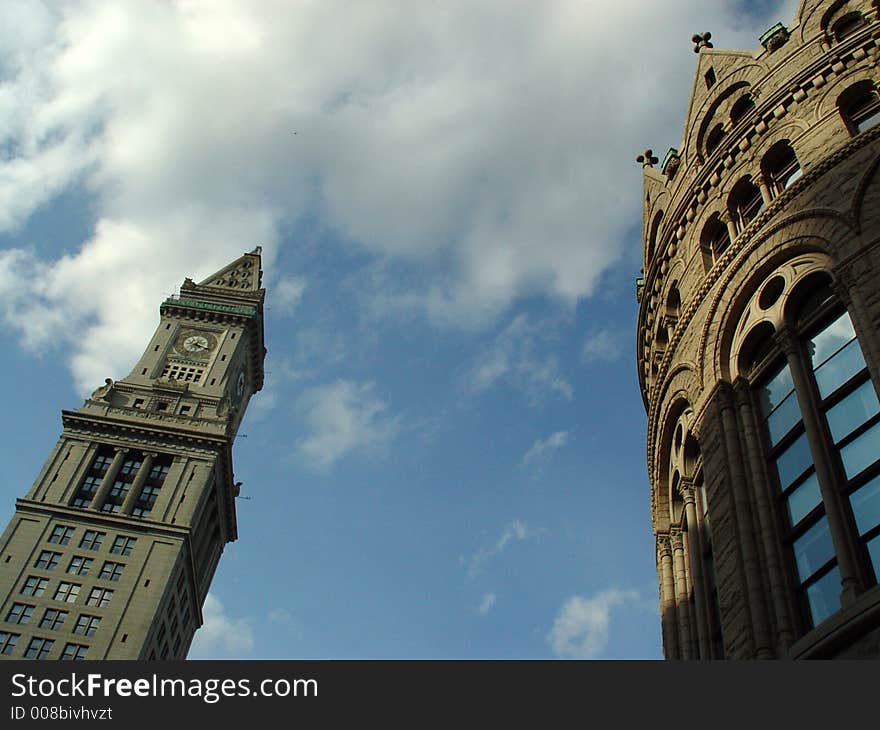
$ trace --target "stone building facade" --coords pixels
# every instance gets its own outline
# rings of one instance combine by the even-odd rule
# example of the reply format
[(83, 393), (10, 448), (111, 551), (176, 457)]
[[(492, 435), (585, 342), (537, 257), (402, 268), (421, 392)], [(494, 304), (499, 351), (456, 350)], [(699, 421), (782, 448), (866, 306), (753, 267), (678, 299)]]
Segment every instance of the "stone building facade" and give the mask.
[(693, 36), (697, 67), (681, 148), (670, 150), (661, 163), (649, 149), (637, 159), (644, 165), (643, 276), (639, 281), (638, 360), (640, 383), (648, 418), (647, 452), (665, 657), (672, 659), (880, 657), (880, 172), (880, 3), (870, 0), (803, 0), (792, 26), (778, 24), (763, 34), (758, 51), (715, 50), (709, 33)]
[(225, 544), (237, 538), (235, 499), (240, 487), (234, 482), (231, 447), (250, 397), (262, 387), (264, 349), (260, 249), (256, 249), (197, 285), (187, 278), (178, 295), (162, 302), (160, 323), (138, 363), (126, 378), (100, 386), (78, 410), (62, 412), (63, 432), (26, 497), (17, 500), (15, 513), (0, 540), (0, 659), (183, 659), (202, 620), (202, 606)]

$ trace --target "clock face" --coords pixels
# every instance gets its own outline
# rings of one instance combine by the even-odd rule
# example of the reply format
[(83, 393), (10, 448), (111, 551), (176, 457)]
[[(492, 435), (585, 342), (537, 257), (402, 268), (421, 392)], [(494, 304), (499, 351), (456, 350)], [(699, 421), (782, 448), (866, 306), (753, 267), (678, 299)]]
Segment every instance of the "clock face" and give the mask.
[(198, 332), (188, 331), (182, 333), (178, 338), (175, 344), (175, 348), (180, 352), (189, 356), (200, 356), (205, 355), (215, 348), (217, 342), (215, 337), (211, 334), (206, 332)]
[(237, 379), (236, 386), (236, 396), (239, 397), (243, 394), (245, 382), (245, 375), (244, 371), (240, 371)]

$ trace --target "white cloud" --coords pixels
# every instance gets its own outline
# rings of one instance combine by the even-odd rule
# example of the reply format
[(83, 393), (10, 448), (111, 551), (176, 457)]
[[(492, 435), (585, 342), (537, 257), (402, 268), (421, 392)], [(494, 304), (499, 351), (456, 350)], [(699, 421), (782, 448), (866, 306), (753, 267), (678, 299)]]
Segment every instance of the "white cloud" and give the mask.
[(597, 658), (609, 643), (612, 611), (619, 606), (629, 603), (636, 603), (640, 600), (637, 592), (612, 588), (601, 592), (590, 598), (574, 596), (566, 600), (555, 619), (547, 639), (555, 656), (582, 659)]
[(581, 355), (584, 362), (595, 362), (599, 361), (610, 362), (618, 359), (621, 354), (621, 345), (619, 336), (608, 330), (602, 329), (588, 335), (582, 346)]
[(298, 305), (306, 288), (306, 280), (301, 277), (284, 277), (275, 282), (268, 290), (269, 303), (272, 307), (273, 312), (283, 316), (292, 314)]
[[(528, 2), (453, 0), (444, 3), (252, 2), (241, 0), (106, 3), (102, 0), (48, 3), (6, 0), (0, 38), (0, 129), (4, 130), (0, 176), (0, 233), (15, 234), (30, 215), (62, 191), (79, 183), (94, 197), (95, 234), (65, 256), (35, 253), (45, 280), (21, 282), (27, 298), (9, 294), (24, 312), (41, 320), (35, 338), (44, 347), (74, 331), (72, 368), (80, 389), (89, 390), (133, 361), (155, 322), (156, 295), (191, 275), (198, 280), (260, 242), (270, 267), (286, 232), (307, 218), (360, 250), (407, 263), (427, 276), (410, 286), (401, 277), (394, 292), (373, 292), (403, 301), (441, 322), (490, 322), (520, 296), (547, 295), (570, 304), (593, 293), (602, 274), (621, 257), (624, 234), (639, 211), (641, 181), (633, 157), (643, 146), (677, 144), (695, 61), (685, 29), (713, 28), (717, 47), (756, 47), (758, 35), (778, 16), (789, 22), (795, 0), (756, 22), (727, 4), (685, 0), (661, 3), (621, 0), (601, 7), (575, 0)], [(557, 382), (552, 368), (539, 376)]]
[(525, 540), (535, 537), (536, 533), (527, 524), (520, 520), (513, 520), (504, 529), (502, 533), (493, 545), (480, 549), (466, 561), (468, 565), (468, 577), (472, 579), (482, 572), (487, 564), (492, 560), (501, 555), (512, 542)]
[(194, 659), (204, 659), (239, 658), (252, 652), (254, 645), (252, 630), (247, 619), (233, 618), (227, 615), (221, 601), (213, 594), (208, 592), (203, 607), (203, 624), (195, 634), (188, 657)]
[(374, 383), (356, 383), (343, 379), (331, 384), (313, 387), (304, 392), (299, 402), (309, 434), (297, 443), (297, 452), (313, 467), (322, 470), (327, 469), (340, 459), (352, 452), (371, 454), (386, 447), (399, 429), (398, 419), (387, 414), (387, 404), (375, 395)]
[(568, 442), (568, 432), (564, 431), (559, 431), (553, 433), (545, 439), (537, 439), (523, 457), (521, 464), (525, 466), (535, 461), (545, 457), (551, 452), (564, 447)]
[(553, 345), (555, 327), (550, 323), (533, 321), (525, 315), (518, 315), (501, 331), (479, 356), (467, 376), (467, 386), (472, 392), (481, 393), (503, 382), (523, 392), (533, 405), (540, 403), (551, 394), (569, 400), (573, 397), (573, 388), (561, 372), (557, 357), (550, 350)]
[(485, 593), (478, 608), (478, 612), (482, 617), (488, 614), (494, 606), (496, 602), (496, 593)]

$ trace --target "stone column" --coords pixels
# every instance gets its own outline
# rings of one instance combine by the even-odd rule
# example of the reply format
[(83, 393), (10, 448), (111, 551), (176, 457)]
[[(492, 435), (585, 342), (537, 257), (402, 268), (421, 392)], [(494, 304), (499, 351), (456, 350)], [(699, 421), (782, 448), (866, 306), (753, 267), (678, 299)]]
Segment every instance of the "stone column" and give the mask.
[(696, 620), (698, 655), (694, 658), (707, 659), (711, 658), (711, 652), (709, 638), (707, 600), (703, 570), (702, 542), (700, 538), (693, 485), (689, 480), (682, 480), (678, 487), (684, 504), (688, 539), (689, 557), (693, 587)]
[(141, 465), (132, 483), (121, 509), (122, 514), (126, 515), (130, 515), (136, 502), (142, 491), (145, 482), (149, 475), (153, 461), (157, 457), (157, 452), (144, 452)]
[(102, 481), (91, 502), (89, 508), (95, 510), (100, 510), (121, 468), (126, 455), (129, 449), (121, 447), (115, 447), (115, 455), (102, 480)]
[(843, 497), (838, 490), (832, 460), (819, 417), (819, 407), (806, 366), (806, 355), (798, 338), (785, 328), (777, 331), (777, 339), (787, 357), (807, 438), (811, 452), (841, 577), (841, 603), (845, 606), (851, 604), (864, 590), (866, 581), (862, 575), (857, 557), (858, 552), (851, 531), (847, 529), (846, 510)]
[(682, 659), (691, 659), (695, 658), (691, 636), (686, 563), (683, 537), (679, 529), (674, 529), (669, 532), (672, 549), (672, 559), (675, 584), (675, 597)]
[(740, 446), (739, 435), (740, 430), (729, 392), (729, 386), (725, 384), (718, 391), (720, 414), (734, 502), (738, 537), (748, 598), (749, 609), (752, 621), (755, 658), (771, 658), (775, 655), (771, 645), (770, 635), (766, 612), (763, 584), (761, 578), (762, 562), (755, 543), (753, 522), (748, 494), (748, 486), (743, 466), (743, 457)]
[(769, 188), (763, 178), (763, 176), (759, 176), (757, 182), (757, 186), (759, 189), (765, 207), (773, 201), (773, 196)]
[(791, 619), (789, 593), (780, 552), (780, 544), (776, 528), (775, 495), (771, 493), (771, 487), (766, 478), (766, 460), (758, 435), (758, 426), (751, 397), (751, 385), (743, 378), (738, 378), (734, 383), (734, 398), (740, 413), (745, 445), (745, 457), (752, 479), (761, 541), (764, 549), (765, 562), (776, 621), (776, 637), (778, 648), (784, 652), (790, 647), (795, 637)]
[(678, 637), (675, 598), (675, 585), (673, 573), (672, 550), (669, 534), (657, 534), (656, 538), (657, 548), (658, 570), (660, 581), (661, 622), (667, 659), (680, 659), (681, 655)]

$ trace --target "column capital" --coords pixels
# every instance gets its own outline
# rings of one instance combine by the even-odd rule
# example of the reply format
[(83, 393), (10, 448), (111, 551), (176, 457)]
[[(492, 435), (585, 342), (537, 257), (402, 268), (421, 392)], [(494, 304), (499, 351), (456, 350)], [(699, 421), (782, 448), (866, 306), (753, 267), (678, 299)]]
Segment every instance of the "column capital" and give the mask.
[(686, 507), (691, 504), (695, 504), (695, 492), (693, 482), (691, 479), (682, 479), (678, 485), (678, 490), (683, 502)]
[(781, 326), (776, 332), (774, 336), (775, 341), (787, 356), (793, 356), (798, 354), (799, 350), (799, 342), (794, 332), (788, 326)]
[(673, 551), (683, 551), (684, 545), (683, 536), (680, 528), (672, 528), (670, 531), (670, 541)]
[(669, 533), (657, 533), (655, 536), (657, 553), (660, 560), (672, 558), (672, 548)]
[(115, 445), (114, 450), (117, 454), (124, 454), (128, 453), (130, 449), (127, 447), (116, 446)]

